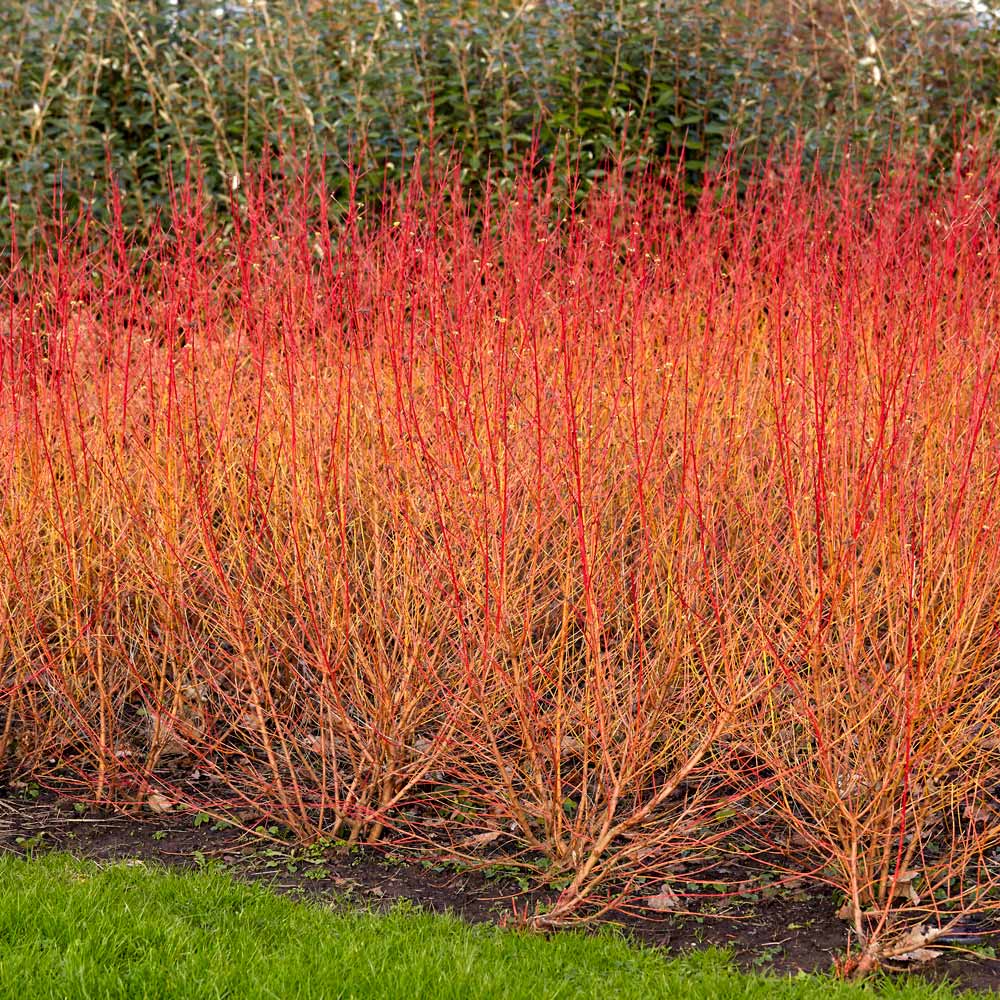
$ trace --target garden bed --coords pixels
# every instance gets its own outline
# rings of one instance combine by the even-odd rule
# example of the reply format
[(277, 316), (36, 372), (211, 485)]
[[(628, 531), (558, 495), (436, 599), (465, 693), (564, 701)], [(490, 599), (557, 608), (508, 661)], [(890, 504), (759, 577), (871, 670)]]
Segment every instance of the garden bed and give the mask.
[[(466, 203), (458, 174), (415, 167), (380, 216), (353, 202), (334, 220), (324, 171), (295, 160), (268, 163), (233, 187), (229, 215), (212, 216), (194, 177), (176, 193), (172, 228), (141, 238), (53, 210), (48, 244), (12, 261), (0, 338), (0, 763), (15, 790), (50, 789), (86, 810), (242, 827), (306, 849), (367, 844), (426, 864), (509, 872), (531, 889), (515, 920), (544, 931), (625, 913), (636, 919), (709, 905), (789, 889), (843, 913), (841, 972), (852, 976), (934, 954), (1000, 912), (1000, 346), (1000, 164), (967, 149), (935, 186), (916, 162), (886, 161), (877, 184), (849, 166), (834, 182), (806, 174), (797, 156), (775, 161), (747, 190), (738, 171), (710, 178), (694, 210), (681, 176), (614, 173), (577, 199), (536, 161), (477, 209)], [(767, 925), (767, 951), (790, 937)]]

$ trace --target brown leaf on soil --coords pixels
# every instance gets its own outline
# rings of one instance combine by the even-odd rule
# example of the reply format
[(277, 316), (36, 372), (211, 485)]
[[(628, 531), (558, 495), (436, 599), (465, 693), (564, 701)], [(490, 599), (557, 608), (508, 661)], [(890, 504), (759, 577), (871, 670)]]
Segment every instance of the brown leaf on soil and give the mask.
[(658, 912), (675, 912), (682, 909), (681, 901), (667, 883), (663, 883), (659, 893), (652, 896), (646, 897), (646, 904), (648, 908)]
[(920, 875), (920, 871), (904, 871), (897, 877), (895, 889), (893, 894), (895, 898), (903, 898), (915, 904), (919, 904), (921, 898), (912, 883)]
[(788, 844), (792, 847), (807, 847), (812, 844), (812, 840), (801, 832), (793, 828), (788, 835)]
[(963, 818), (970, 822), (977, 823), (986, 823), (991, 819), (991, 815), (988, 809), (980, 805), (973, 805), (967, 802), (963, 808)]
[(918, 962), (929, 961), (939, 956), (942, 952), (925, 947), (939, 932), (931, 929), (925, 924), (921, 923), (913, 927), (886, 950), (887, 957), (900, 961), (909, 961)]
[(901, 961), (924, 963), (940, 957), (943, 953), (942, 951), (928, 948), (921, 948), (895, 956)]
[(492, 831), (472, 836), (460, 842), (457, 846), (464, 849), (469, 848), (481, 847), (489, 844), (498, 839), (501, 835), (500, 831)]
[(148, 796), (146, 804), (151, 811), (158, 814), (166, 813), (173, 808), (174, 803), (159, 792), (153, 792)]

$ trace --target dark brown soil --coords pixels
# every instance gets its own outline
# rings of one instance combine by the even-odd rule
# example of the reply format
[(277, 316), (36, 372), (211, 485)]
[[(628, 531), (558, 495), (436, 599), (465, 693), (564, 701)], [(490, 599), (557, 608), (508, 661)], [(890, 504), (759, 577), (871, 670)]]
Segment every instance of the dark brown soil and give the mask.
[[(385, 907), (405, 899), (437, 912), (451, 911), (470, 921), (502, 921), (512, 913), (512, 903), (521, 909), (545, 897), (541, 894), (525, 894), (511, 878), (494, 878), (482, 872), (453, 870), (398, 859), (368, 848), (345, 855), (331, 852), (309, 858), (230, 828), (217, 829), (204, 816), (196, 827), (192, 815), (166, 814), (145, 819), (79, 813), (71, 802), (43, 795), (32, 801), (0, 797), (0, 854), (56, 849), (97, 860), (135, 858), (183, 867), (221, 861), (237, 878), (265, 882), (277, 890), (315, 899)], [(827, 971), (845, 946), (845, 925), (836, 917), (834, 901), (798, 891), (752, 902), (731, 902), (714, 912), (682, 916), (670, 913), (656, 920), (625, 915), (615, 919), (639, 940), (675, 954), (692, 948), (714, 946), (729, 948), (740, 968), (779, 972)], [(935, 981), (947, 979), (963, 988), (1000, 991), (1000, 960), (949, 949), (941, 958), (920, 967), (919, 974)]]

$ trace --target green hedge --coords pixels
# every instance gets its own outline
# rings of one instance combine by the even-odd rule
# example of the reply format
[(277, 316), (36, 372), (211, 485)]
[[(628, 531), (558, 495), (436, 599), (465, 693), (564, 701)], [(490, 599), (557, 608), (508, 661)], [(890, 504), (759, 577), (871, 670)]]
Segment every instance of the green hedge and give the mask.
[(7, 179), (2, 218), (14, 204), (26, 230), (60, 175), (70, 201), (102, 191), (107, 152), (123, 187), (130, 221), (148, 222), (167, 201), (167, 178), (194, 155), (202, 162), (210, 190), (224, 196), (227, 176), (268, 145), (288, 144), (342, 161), (352, 147), (370, 172), (362, 186), (376, 190), (387, 165), (392, 169), (428, 140), (431, 116), (440, 147), (459, 149), (466, 182), (474, 189), (491, 167), (503, 174), (519, 163), (536, 127), (542, 154), (550, 154), (565, 143), (582, 154), (581, 174), (594, 177), (608, 154), (618, 151), (627, 115), (630, 121), (624, 149), (631, 163), (676, 158), (685, 141), (688, 181), (697, 186), (700, 171), (722, 155), (734, 133), (743, 149), (763, 153), (773, 143), (800, 139), (808, 153), (828, 161), (846, 139), (879, 152), (893, 136), (948, 156), (957, 120), (969, 114), (992, 134), (1000, 117), (1000, 31), (944, 7), (892, 0), (337, 0), (273, 0), (240, 5), (205, 0), (6, 0), (0, 14), (0, 113), (0, 173)]

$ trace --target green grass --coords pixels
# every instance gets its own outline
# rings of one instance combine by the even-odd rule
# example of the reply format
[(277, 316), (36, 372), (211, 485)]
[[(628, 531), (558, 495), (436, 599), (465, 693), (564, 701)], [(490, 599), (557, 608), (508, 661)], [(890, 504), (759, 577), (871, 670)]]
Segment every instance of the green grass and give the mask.
[(888, 982), (856, 987), (817, 977), (782, 979), (736, 973), (721, 952), (706, 952), (672, 961), (608, 932), (597, 937), (566, 933), (547, 939), (398, 908), (386, 915), (334, 911), (276, 896), (263, 887), (238, 884), (222, 872), (172, 873), (138, 864), (102, 866), (57, 855), (29, 861), (0, 856), (0, 997), (7, 998), (224, 998), (457, 998), (688, 998), (840, 998), (880, 996), (912, 999), (953, 996), (948, 990), (923, 984)]

